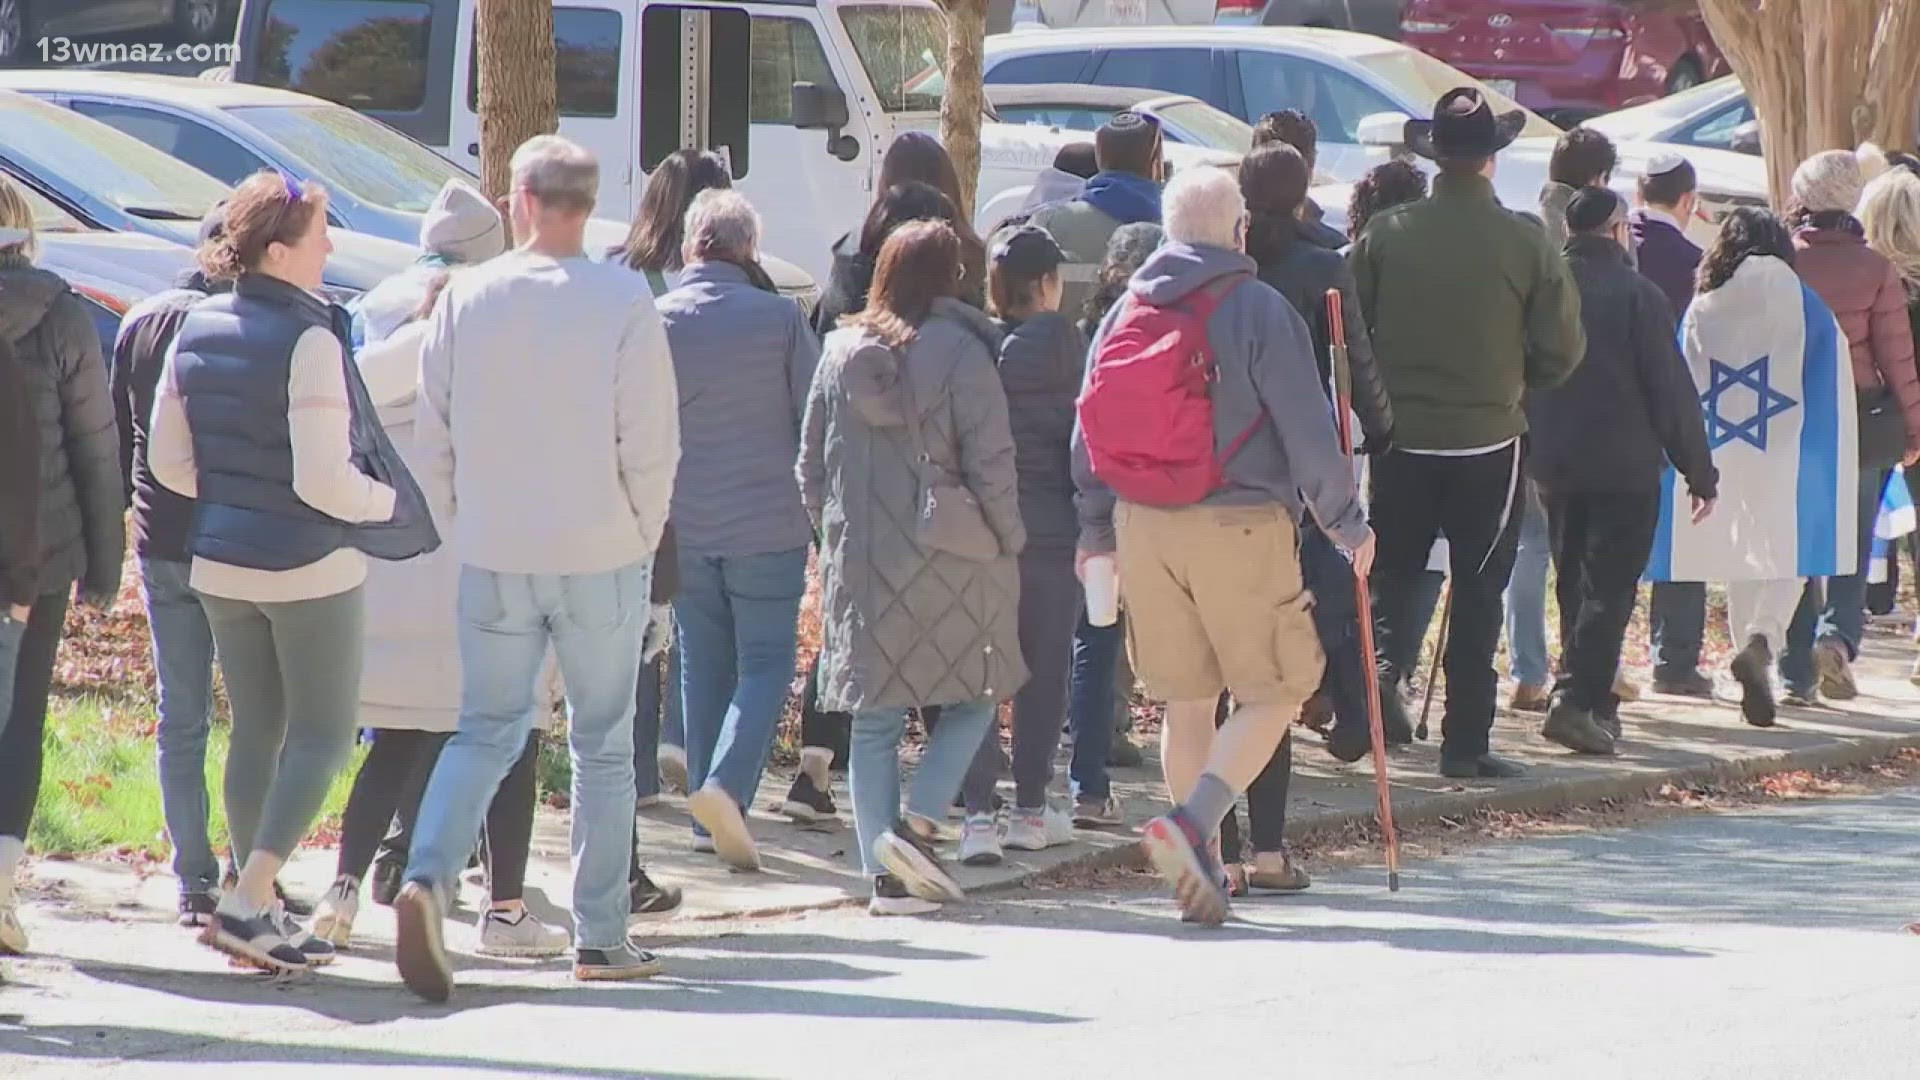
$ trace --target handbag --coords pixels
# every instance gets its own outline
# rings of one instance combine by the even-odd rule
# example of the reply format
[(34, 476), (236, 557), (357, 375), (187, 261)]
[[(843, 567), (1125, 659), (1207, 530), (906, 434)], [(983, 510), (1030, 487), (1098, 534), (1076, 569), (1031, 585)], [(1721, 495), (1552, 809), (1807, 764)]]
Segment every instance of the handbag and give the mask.
[(1903, 459), (1907, 445), (1907, 434), (1904, 415), (1890, 387), (1883, 386), (1861, 389), (1857, 394), (1858, 417), (1857, 429), (1859, 464), (1862, 469), (1888, 469)]
[(343, 370), (349, 404), (350, 443), (354, 464), (368, 477), (391, 487), (395, 493), (393, 516), (387, 521), (349, 524), (348, 544), (372, 557), (387, 561), (402, 561), (436, 551), (442, 543), (423, 492), (384, 429), (350, 346), (348, 313), (336, 305), (331, 307), (332, 330), (341, 343)]
[(906, 357), (896, 348), (894, 354), (905, 396), (906, 421), (914, 446), (914, 462), (920, 488), (915, 538), (924, 549), (943, 552), (973, 561), (987, 562), (1001, 555), (1000, 540), (987, 521), (977, 498), (963, 482), (929, 453), (908, 372)]

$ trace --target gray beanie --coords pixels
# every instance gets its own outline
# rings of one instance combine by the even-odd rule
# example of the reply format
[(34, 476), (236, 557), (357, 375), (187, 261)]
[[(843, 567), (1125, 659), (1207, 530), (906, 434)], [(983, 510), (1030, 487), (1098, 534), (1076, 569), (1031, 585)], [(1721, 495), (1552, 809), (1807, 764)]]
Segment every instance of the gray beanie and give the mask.
[(1810, 156), (1795, 169), (1791, 181), (1792, 202), (1809, 212), (1834, 211), (1853, 212), (1859, 204), (1865, 184), (1865, 178), (1855, 153), (1843, 150), (1830, 150)]
[(1136, 222), (1119, 227), (1110, 237), (1105, 256), (1105, 265), (1110, 266), (1123, 266), (1130, 272), (1139, 267), (1164, 242), (1165, 234), (1161, 226), (1151, 222)]
[(449, 180), (438, 193), (422, 220), (420, 231), (420, 246), (426, 252), (458, 264), (477, 263), (501, 254), (507, 249), (506, 230), (499, 214), (478, 190), (460, 180)]

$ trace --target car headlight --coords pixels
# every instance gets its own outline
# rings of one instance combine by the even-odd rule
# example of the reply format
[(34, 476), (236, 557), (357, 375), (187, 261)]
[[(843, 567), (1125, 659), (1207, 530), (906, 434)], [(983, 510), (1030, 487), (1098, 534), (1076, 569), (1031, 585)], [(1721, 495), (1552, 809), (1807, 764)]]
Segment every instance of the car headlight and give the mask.
[(332, 284), (322, 284), (318, 291), (319, 295), (330, 303), (345, 306), (362, 294), (363, 290), (355, 289), (347, 286)]

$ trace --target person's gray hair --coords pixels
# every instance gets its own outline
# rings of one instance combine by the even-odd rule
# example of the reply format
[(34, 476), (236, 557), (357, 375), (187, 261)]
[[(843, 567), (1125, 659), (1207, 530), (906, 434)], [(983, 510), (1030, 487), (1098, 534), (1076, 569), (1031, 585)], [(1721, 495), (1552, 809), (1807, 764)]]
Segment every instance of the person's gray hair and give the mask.
[(1181, 170), (1167, 185), (1162, 196), (1162, 215), (1167, 238), (1177, 242), (1233, 248), (1237, 246), (1237, 231), (1247, 212), (1244, 197), (1235, 176), (1223, 169), (1212, 165)]
[(750, 262), (756, 259), (761, 230), (760, 216), (745, 195), (734, 189), (709, 188), (700, 192), (691, 203), (684, 219), (683, 262), (688, 265), (702, 261), (714, 260), (738, 263)]
[(599, 162), (591, 151), (562, 136), (547, 134), (530, 138), (514, 152), (510, 161), (511, 183), (514, 188), (526, 190), (539, 205), (546, 208), (581, 213), (590, 212), (595, 204), (599, 182)]

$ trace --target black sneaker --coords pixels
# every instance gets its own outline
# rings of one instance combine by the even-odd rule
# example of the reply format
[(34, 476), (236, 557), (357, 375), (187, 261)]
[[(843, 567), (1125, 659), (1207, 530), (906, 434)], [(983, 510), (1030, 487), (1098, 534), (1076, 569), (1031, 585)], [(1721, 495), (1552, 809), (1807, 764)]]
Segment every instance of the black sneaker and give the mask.
[(1746, 723), (1758, 727), (1772, 727), (1776, 724), (1777, 708), (1773, 695), (1770, 674), (1773, 658), (1766, 640), (1763, 636), (1753, 635), (1729, 665), (1731, 673), (1742, 689), (1741, 711)]
[(277, 879), (274, 883), (275, 897), (288, 914), (300, 918), (305, 918), (311, 916), (316, 908), (312, 902), (294, 898), (288, 894)]
[(645, 921), (659, 921), (673, 918), (682, 906), (683, 896), (682, 890), (676, 887), (662, 886), (653, 881), (643, 869), (635, 869), (630, 882), (630, 922)]
[(292, 974), (309, 970), (309, 960), (302, 950), (290, 941), (276, 919), (275, 909), (270, 908), (252, 913), (216, 910), (198, 938), (200, 942), (230, 957), (239, 964), (275, 974)]
[(301, 952), (311, 967), (318, 967), (330, 964), (336, 959), (337, 952), (332, 943), (312, 934), (282, 905), (277, 905), (272, 916), (276, 926), (289, 943)]
[(619, 947), (610, 949), (577, 949), (574, 970), (575, 978), (582, 981), (619, 981), (651, 978), (662, 971), (661, 961), (655, 955), (639, 948), (629, 941)]
[(216, 895), (208, 891), (181, 892), (178, 902), (178, 924), (187, 927), (203, 927), (209, 925), (217, 908), (218, 900)]
[(873, 855), (888, 871), (898, 878), (912, 895), (937, 902), (959, 901), (965, 896), (961, 887), (943, 868), (939, 857), (931, 842), (922, 837), (905, 820), (900, 820), (874, 841)]
[(868, 909), (871, 916), (909, 916), (931, 914), (941, 910), (942, 904), (912, 895), (898, 878), (891, 874), (883, 874), (873, 877), (873, 886)]
[(1653, 692), (1665, 695), (1711, 700), (1714, 693), (1714, 681), (1696, 670), (1667, 674), (1656, 673), (1652, 683)]
[(374, 903), (383, 906), (392, 906), (404, 882), (404, 865), (387, 862), (376, 862), (372, 870), (369, 886), (369, 895)]
[(782, 805), (782, 812), (796, 824), (813, 827), (837, 823), (837, 808), (829, 791), (820, 789), (809, 774), (802, 771), (797, 776)]
[(1613, 704), (1594, 710), (1593, 717), (1595, 724), (1607, 733), (1611, 738), (1617, 742), (1621, 739), (1623, 730), (1617, 704)]

